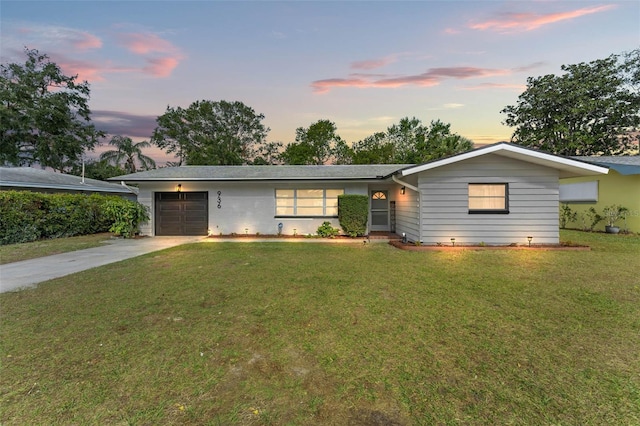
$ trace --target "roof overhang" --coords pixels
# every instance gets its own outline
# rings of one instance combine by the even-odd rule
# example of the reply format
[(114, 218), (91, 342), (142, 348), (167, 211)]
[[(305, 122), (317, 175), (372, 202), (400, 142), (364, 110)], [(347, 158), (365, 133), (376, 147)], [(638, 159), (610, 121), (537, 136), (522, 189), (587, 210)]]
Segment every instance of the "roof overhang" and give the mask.
[(546, 153), (507, 143), (499, 143), (481, 148), (431, 162), (403, 169), (398, 172), (401, 176), (407, 176), (463, 161), (482, 156), (492, 154), (527, 162), (558, 170), (560, 178), (607, 174), (608, 168), (569, 158)]
[(82, 184), (76, 185), (58, 184), (54, 184), (31, 182), (9, 181), (0, 181), (0, 188), (31, 188), (55, 190), (75, 191), (82, 192), (96, 192), (133, 194), (137, 194), (137, 190), (124, 185), (109, 187), (101, 187)]

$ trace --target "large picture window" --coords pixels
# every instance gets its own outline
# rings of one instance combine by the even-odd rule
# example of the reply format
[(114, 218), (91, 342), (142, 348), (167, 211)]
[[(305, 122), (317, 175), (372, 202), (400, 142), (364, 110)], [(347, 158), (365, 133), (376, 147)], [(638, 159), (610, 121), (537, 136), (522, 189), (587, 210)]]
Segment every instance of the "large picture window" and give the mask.
[(508, 184), (504, 183), (498, 184), (468, 184), (468, 208), (470, 214), (504, 214), (508, 213)]
[(320, 217), (329, 216), (334, 217), (338, 217), (338, 196), (344, 193), (344, 189), (276, 189), (276, 216), (289, 216)]

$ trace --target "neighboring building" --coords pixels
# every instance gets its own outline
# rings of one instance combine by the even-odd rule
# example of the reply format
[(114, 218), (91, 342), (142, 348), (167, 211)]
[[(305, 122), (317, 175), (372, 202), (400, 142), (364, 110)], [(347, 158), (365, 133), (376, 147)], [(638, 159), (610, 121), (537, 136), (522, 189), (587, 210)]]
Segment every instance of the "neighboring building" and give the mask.
[[(582, 228), (583, 224), (580, 218), (589, 208), (594, 207), (599, 214), (603, 214), (604, 206), (619, 205), (625, 207), (629, 210), (626, 223), (628, 230), (636, 233), (640, 233), (640, 156), (628, 156), (574, 157), (573, 158), (611, 169), (607, 175), (597, 176), (590, 176), (562, 179), (560, 189), (560, 201), (569, 205), (574, 211), (578, 212), (578, 223), (569, 223), (568, 227)], [(604, 220), (594, 229), (602, 231), (605, 225)], [(625, 225), (622, 220), (617, 223), (622, 229)]]
[(0, 191), (12, 190), (21, 191), (29, 191), (47, 193), (80, 193), (89, 194), (96, 193), (106, 195), (116, 195), (136, 201), (137, 197), (137, 188), (130, 187), (123, 184), (118, 184), (91, 179), (39, 169), (27, 167), (0, 167)]
[(244, 233), (276, 234), (280, 228), (283, 234), (315, 234), (318, 227), (326, 220), (338, 227), (337, 198), (339, 194), (360, 194), (369, 196), (369, 231), (384, 231), (405, 234), (408, 240), (426, 244), (447, 243), (454, 237), (457, 244), (526, 244), (528, 235), (538, 244), (558, 244), (559, 178), (606, 174), (606, 168), (505, 143), (500, 143), (421, 165), (255, 166), (186, 166), (153, 170), (112, 178), (139, 185), (139, 201), (150, 208), (152, 220), (140, 230), (146, 235), (194, 235)]

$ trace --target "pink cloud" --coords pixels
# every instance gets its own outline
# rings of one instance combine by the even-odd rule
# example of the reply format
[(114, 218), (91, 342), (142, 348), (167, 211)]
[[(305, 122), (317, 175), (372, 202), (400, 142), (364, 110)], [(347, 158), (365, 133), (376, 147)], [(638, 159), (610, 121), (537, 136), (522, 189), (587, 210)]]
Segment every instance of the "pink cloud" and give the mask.
[(518, 84), (514, 84), (492, 83), (482, 83), (477, 85), (464, 87), (463, 90), (473, 90), (496, 89), (502, 89), (517, 90), (522, 91), (526, 90), (526, 85)]
[(387, 65), (391, 63), (395, 62), (395, 58), (391, 57), (378, 59), (358, 61), (352, 63), (351, 66), (352, 69), (369, 70), (379, 68)]
[(151, 58), (147, 59), (148, 65), (142, 69), (143, 71), (156, 77), (167, 77), (171, 75), (172, 71), (176, 68), (179, 63), (179, 58), (175, 57), (163, 57), (159, 58)]
[(472, 67), (446, 67), (442, 68), (433, 68), (422, 74), (403, 76), (390, 77), (374, 76), (368, 76), (361, 74), (347, 78), (337, 78), (314, 81), (311, 85), (315, 93), (326, 93), (333, 88), (342, 87), (369, 88), (394, 88), (410, 85), (422, 87), (428, 87), (437, 85), (446, 79), (459, 79), (476, 78), (510, 74), (513, 71), (506, 69), (492, 69)]
[(73, 30), (69, 30), (67, 38), (68, 42), (74, 47), (79, 50), (97, 49), (102, 47), (102, 43), (101, 39), (94, 35), (86, 32), (77, 31)]
[(120, 43), (127, 49), (132, 52), (145, 58), (147, 65), (141, 69), (141, 71), (152, 76), (162, 78), (170, 76), (173, 71), (179, 64), (183, 56), (178, 48), (170, 42), (154, 34), (148, 33), (125, 33), (118, 36)]
[(125, 33), (118, 36), (120, 41), (125, 47), (132, 52), (141, 55), (145, 55), (154, 52), (165, 53), (178, 50), (173, 44), (166, 40), (165, 40), (154, 34), (148, 33)]
[(494, 19), (487, 20), (469, 25), (470, 28), (478, 30), (488, 30), (501, 32), (518, 31), (530, 31), (552, 23), (575, 19), (586, 15), (603, 12), (615, 8), (615, 5), (603, 5), (599, 6), (587, 7), (566, 12), (542, 14), (528, 13), (506, 13)]

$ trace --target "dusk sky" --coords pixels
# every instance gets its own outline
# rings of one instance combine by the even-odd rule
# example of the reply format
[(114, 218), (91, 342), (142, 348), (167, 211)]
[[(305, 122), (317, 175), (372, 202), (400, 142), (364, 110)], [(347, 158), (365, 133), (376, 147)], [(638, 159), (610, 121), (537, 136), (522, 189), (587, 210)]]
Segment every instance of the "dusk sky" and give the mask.
[[(40, 50), (61, 66), (64, 72), (90, 82), (92, 118), (97, 127), (113, 134), (129, 135), (136, 141), (150, 139), (156, 117), (164, 113), (168, 105), (186, 107), (197, 99), (241, 101), (265, 116), (264, 124), (270, 128), (268, 141), (293, 142), (296, 127), (306, 127), (320, 119), (334, 120), (342, 137), (350, 144), (398, 122), (403, 117), (417, 117), (425, 124), (437, 119), (451, 124), (452, 131), (481, 144), (509, 140), (512, 130), (502, 124), (501, 108), (517, 102), (517, 97), (524, 91), (527, 77), (561, 73), (560, 65), (591, 61), (640, 47), (640, 2), (532, 1), (311, 2), (125, 1), (1, 1), (1, 62), (24, 62), (23, 47)], [(167, 159), (151, 149), (147, 153), (162, 163)]]

